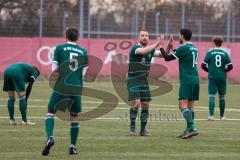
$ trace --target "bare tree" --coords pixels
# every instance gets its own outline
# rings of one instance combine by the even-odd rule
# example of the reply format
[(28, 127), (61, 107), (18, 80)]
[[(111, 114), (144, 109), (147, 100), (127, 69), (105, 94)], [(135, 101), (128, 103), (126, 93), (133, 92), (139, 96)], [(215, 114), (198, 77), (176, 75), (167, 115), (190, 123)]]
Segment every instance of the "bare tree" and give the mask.
[[(101, 17), (101, 26), (102, 30), (109, 31), (129, 32), (133, 26), (134, 15), (137, 8), (139, 15), (139, 27), (146, 28), (151, 32), (155, 32), (155, 13), (160, 12), (159, 22), (161, 26), (165, 23), (165, 18), (169, 18), (169, 27), (172, 32), (176, 32), (181, 27), (180, 23), (181, 19), (181, 7), (183, 3), (186, 7), (186, 25), (195, 29), (197, 28), (196, 23), (197, 20), (201, 19), (204, 25), (203, 32), (209, 33), (213, 30), (217, 30), (221, 33), (224, 33), (225, 29), (227, 12), (227, 0), (91, 0), (91, 10), (92, 27), (97, 24), (97, 18)], [(16, 35), (33, 36), (38, 35), (38, 29), (40, 8), (39, 0), (0, 0), (0, 34), (6, 36)], [(69, 16), (67, 22), (69, 24), (78, 26), (79, 22), (79, 0), (44, 0), (43, 13), (43, 36), (62, 36), (64, 14), (67, 13)], [(232, 0), (232, 12), (237, 24), (240, 19), (240, 0)], [(89, 0), (84, 0), (84, 28), (86, 29), (88, 25), (87, 21)], [(166, 26), (162, 26), (158, 29), (162, 30)], [(239, 28), (236, 28), (236, 32), (238, 32)]]

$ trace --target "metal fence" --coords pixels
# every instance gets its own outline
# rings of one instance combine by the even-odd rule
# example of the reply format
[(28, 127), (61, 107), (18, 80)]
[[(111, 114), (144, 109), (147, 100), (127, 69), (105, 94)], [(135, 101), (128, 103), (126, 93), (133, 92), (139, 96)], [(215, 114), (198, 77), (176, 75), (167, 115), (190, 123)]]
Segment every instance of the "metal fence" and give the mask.
[[(224, 37), (227, 42), (240, 42), (240, 28), (236, 26), (240, 26), (240, 3), (236, 0), (215, 0), (211, 3), (208, 2), (212, 0), (191, 0), (187, 1), (183, 0), (151, 0), (144, 1), (147, 3), (156, 3), (154, 7), (143, 10), (141, 4), (134, 7), (133, 2), (126, 0), (119, 1), (109, 0), (29, 0), (24, 3), (26, 6), (20, 7), (9, 4), (10, 7), (6, 9), (6, 6), (1, 8), (0, 29), (0, 36), (49, 37), (59, 37), (64, 36), (65, 28), (73, 25), (79, 27), (80, 31), (80, 36), (83, 38), (136, 38), (140, 28), (144, 27), (149, 31), (151, 38), (158, 38), (160, 33), (168, 35), (172, 34), (177, 37), (180, 28), (189, 28), (193, 30), (193, 41), (208, 41), (215, 35), (220, 35)], [(15, 0), (16, 3), (24, 0)], [(146, 25), (142, 25), (144, 20)], [(6, 15), (12, 12), (12, 15)], [(122, 2), (125, 1), (125, 6)]]

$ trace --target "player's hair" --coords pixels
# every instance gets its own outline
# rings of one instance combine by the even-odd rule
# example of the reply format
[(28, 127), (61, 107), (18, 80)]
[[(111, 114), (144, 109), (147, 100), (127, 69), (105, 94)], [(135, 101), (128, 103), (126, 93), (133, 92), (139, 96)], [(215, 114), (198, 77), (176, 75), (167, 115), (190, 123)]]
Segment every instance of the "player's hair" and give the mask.
[(212, 40), (216, 47), (221, 47), (223, 42), (224, 41), (222, 37), (214, 37)]
[(180, 30), (180, 34), (183, 36), (185, 40), (190, 41), (192, 37), (192, 31), (189, 29), (184, 29), (186, 28)]
[(66, 38), (71, 41), (73, 42), (77, 41), (79, 36), (79, 32), (78, 28), (74, 27), (69, 27), (68, 29), (67, 27), (66, 34)]
[(139, 28), (139, 33), (142, 31), (147, 32), (149, 31), (145, 28), (141, 28), (140, 30)]
[(31, 66), (37, 71), (38, 77), (40, 75), (40, 71), (39, 70), (36, 66)]

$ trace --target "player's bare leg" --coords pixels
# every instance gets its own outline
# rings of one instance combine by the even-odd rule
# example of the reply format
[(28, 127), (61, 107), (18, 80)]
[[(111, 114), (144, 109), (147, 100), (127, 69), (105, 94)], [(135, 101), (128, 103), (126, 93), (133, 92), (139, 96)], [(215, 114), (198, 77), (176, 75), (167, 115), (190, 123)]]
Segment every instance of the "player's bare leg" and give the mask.
[(31, 125), (35, 125), (35, 123), (33, 123), (27, 119), (27, 104), (26, 99), (25, 92), (18, 92), (19, 102), (19, 107), (22, 118), (22, 120), (21, 124)]
[(9, 114), (10, 121), (9, 121), (11, 125), (16, 125), (17, 123), (15, 121), (14, 114), (14, 110), (15, 96), (15, 91), (8, 91), (8, 98), (9, 96), (7, 105)]
[(78, 119), (78, 115), (76, 112), (75, 114), (71, 113), (70, 122), (71, 120), (71, 125), (70, 134), (71, 140), (69, 149), (69, 153), (70, 155), (74, 155), (78, 154), (76, 145), (79, 131), (80, 125)]
[(141, 136), (150, 136), (149, 132), (146, 130), (147, 121), (149, 116), (149, 102), (147, 101), (141, 101), (141, 107), (142, 109), (140, 118), (141, 122), (141, 126), (140, 133)]
[(135, 136), (136, 134), (136, 126), (135, 128), (136, 124), (136, 120), (138, 112), (138, 110), (141, 104), (140, 99), (135, 99), (137, 100), (133, 100), (131, 103), (132, 105), (130, 109), (130, 133), (129, 131), (130, 136)]

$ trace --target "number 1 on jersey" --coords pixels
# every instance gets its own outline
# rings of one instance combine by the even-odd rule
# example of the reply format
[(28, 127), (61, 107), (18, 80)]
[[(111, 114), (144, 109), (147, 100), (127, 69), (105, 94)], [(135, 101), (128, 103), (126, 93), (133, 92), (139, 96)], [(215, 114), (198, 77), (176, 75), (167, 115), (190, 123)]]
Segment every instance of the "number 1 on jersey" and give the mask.
[(198, 59), (198, 52), (196, 57), (194, 52), (192, 52), (193, 58), (193, 63), (192, 67), (196, 67)]

